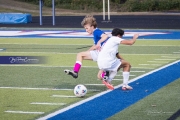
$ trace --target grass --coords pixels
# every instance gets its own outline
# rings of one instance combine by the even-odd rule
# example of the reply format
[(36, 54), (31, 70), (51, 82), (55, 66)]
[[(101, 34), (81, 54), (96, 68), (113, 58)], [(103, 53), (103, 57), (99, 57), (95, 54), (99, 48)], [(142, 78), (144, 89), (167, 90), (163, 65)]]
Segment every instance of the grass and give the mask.
[[(0, 48), (6, 48), (5, 51), (0, 52), (0, 56), (30, 56), (28, 55), (37, 56), (46, 56), (48, 60), (46, 64), (34, 65), (1, 65), (0, 68), (1, 73), (0, 76), (0, 102), (1, 100), (0, 107), (1, 107), (0, 114), (2, 120), (15, 119), (24, 119), (22, 120), (34, 119), (70, 105), (106, 90), (106, 87), (102, 85), (98, 86), (86, 85), (89, 84), (103, 84), (97, 79), (96, 75), (98, 71), (97, 64), (91, 61), (84, 61), (83, 66), (79, 75), (79, 79), (75, 80), (71, 77), (64, 74), (63, 71), (65, 69), (71, 69), (74, 64), (76, 56), (76, 53), (86, 50), (92, 45), (92, 39), (62, 39), (64, 38), (53, 39), (45, 38), (47, 39), (35, 38), (0, 38)], [(131, 71), (145, 71), (143, 72), (132, 72), (130, 78), (132, 79), (148, 72), (154, 69), (158, 68), (174, 61), (178, 60), (180, 56), (172, 52), (178, 51), (180, 47), (179, 41), (147, 40), (140, 40), (133, 46), (120, 46), (119, 52), (121, 53), (123, 57), (131, 63), (132, 67)], [(132, 114), (140, 118), (138, 115), (142, 115), (144, 118), (150, 116), (152, 119), (154, 115), (147, 115), (147, 111), (153, 109), (154, 107), (148, 106), (151, 102), (147, 101), (154, 101), (160, 97), (164, 97), (167, 93), (162, 88), (162, 92), (156, 94), (159, 94), (157, 95), (152, 94), (152, 98), (147, 98), (140, 101), (133, 108), (125, 110), (109, 119), (113, 119), (124, 118), (132, 119), (129, 114)], [(68, 95), (73, 96), (73, 88), (78, 84), (85, 84), (88, 89), (87, 95), (83, 98), (65, 98), (51, 97), (54, 95)], [(45, 112), (41, 115), (37, 114), (20, 114), (6, 113), (7, 110), (22, 111), (28, 111)], [(147, 61), (152, 61), (155, 59), (162, 59), (162, 56), (170, 57), (174, 57), (174, 59), (161, 62), (157, 65), (152, 65), (156, 63), (150, 63)], [(32, 105), (31, 102), (66, 103), (65, 105)], [(158, 111), (161, 109), (166, 112), (169, 112), (167, 108), (163, 108), (163, 105), (158, 105), (160, 101), (156, 102), (158, 106), (156, 110)], [(121, 84), (122, 82), (121, 80), (114, 80), (113, 82), (114, 86)], [(172, 105), (174, 106), (172, 111), (173, 113), (177, 109), (176, 105)], [(116, 79), (122, 79), (122, 76), (116, 76)], [(40, 89), (21, 89), (23, 88), (38, 88)], [(175, 95), (168, 93), (171, 97), (175, 97)], [(141, 112), (141, 106), (146, 112)], [(44, 90), (39, 88), (44, 88), (49, 90)], [(61, 89), (70, 89), (68, 90), (59, 90)], [(121, 75), (120, 71), (117, 75)], [(11, 87), (9, 88), (2, 88), (4, 87)], [(171, 115), (168, 113), (167, 117)], [(145, 65), (139, 65), (141, 64), (147, 64)], [(168, 98), (164, 98), (168, 100), (169, 102)], [(131, 111), (135, 110), (135, 112)]]
[[(177, 91), (180, 91), (179, 85), (180, 83), (180, 79), (177, 79), (176, 81), (164, 87), (156, 92), (145, 98), (139, 101), (135, 104), (129, 107), (123, 111), (107, 119), (108, 120), (129, 119), (127, 120), (155, 120), (153, 119), (160, 120), (166, 120), (177, 111), (179, 110), (180, 102), (178, 102), (180, 98), (180, 93)], [(176, 120), (179, 120), (180, 118), (179, 116)]]

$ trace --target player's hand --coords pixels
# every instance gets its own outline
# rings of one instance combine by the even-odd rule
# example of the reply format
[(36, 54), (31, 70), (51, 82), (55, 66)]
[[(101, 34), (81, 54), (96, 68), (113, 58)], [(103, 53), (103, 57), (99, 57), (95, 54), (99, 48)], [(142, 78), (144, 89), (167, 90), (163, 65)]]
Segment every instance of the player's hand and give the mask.
[(139, 37), (139, 34), (134, 34), (133, 38), (136, 39)]
[(97, 43), (96, 47), (95, 45), (96, 49), (96, 50), (100, 51), (101, 49), (101, 44), (99, 43)]

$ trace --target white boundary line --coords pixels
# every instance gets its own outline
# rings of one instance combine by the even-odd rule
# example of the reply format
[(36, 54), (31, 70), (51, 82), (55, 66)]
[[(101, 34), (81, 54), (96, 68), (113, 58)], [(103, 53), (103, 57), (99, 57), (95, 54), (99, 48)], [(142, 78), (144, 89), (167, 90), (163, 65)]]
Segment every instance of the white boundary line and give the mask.
[[(111, 92), (111, 90), (106, 90), (108, 91), (104, 91), (100, 93), (86, 99), (78, 102), (69, 106), (64, 108), (57, 111), (55, 111), (55, 112), (45, 116), (38, 119), (36, 120), (44, 120), (54, 116), (58, 114), (62, 113), (66, 111), (82, 104), (89, 101), (94, 99), (107, 93)], [(157, 69), (152, 71), (140, 76), (135, 78), (131, 80), (130, 79), (130, 83), (135, 81), (148, 75), (160, 70), (165, 68), (176, 63), (180, 62), (180, 60), (178, 60), (174, 62), (169, 64)], [(121, 84), (117, 86), (115, 86), (115, 90), (116, 89), (122, 86), (122, 84)]]

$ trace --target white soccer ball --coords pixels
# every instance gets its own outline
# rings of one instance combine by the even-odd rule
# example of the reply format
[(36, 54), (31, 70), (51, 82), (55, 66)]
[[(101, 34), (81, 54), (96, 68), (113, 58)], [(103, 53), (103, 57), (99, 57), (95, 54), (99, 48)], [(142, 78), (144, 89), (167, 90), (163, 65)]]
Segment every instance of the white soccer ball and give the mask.
[(84, 85), (80, 84), (78, 85), (76, 85), (74, 89), (74, 95), (78, 97), (82, 97), (86, 95), (87, 91), (87, 89)]

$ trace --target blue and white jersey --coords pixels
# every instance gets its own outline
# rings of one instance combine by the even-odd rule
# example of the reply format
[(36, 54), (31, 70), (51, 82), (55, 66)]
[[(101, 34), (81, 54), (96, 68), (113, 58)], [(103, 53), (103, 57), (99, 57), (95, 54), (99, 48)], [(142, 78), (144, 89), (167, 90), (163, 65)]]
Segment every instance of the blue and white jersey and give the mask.
[[(96, 46), (98, 42), (101, 38), (101, 35), (106, 33), (103, 32), (103, 31), (98, 28), (96, 28), (93, 32), (94, 39), (94, 43)], [(108, 41), (106, 40), (102, 42), (101, 45), (101, 47), (104, 43), (104, 42)]]

